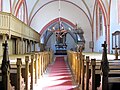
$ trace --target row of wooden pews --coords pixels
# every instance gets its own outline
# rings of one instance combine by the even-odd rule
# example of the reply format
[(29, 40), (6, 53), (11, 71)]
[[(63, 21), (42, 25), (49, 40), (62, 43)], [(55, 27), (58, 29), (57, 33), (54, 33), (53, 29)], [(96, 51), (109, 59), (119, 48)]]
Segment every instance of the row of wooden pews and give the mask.
[[(48, 51), (44, 52), (35, 52), (29, 53), (22, 55), (10, 55), (9, 58), (9, 62), (10, 68), (7, 68), (4, 74), (4, 70), (1, 68), (0, 73), (0, 90), (33, 90), (38, 81), (38, 79), (40, 79), (46, 70), (48, 65), (51, 63), (52, 63), (53, 57), (53, 52), (51, 51), (46, 52)], [(6, 67), (4, 63), (3, 65), (3, 62), (0, 62), (0, 67), (3, 67), (2, 66), (2, 65)], [(1, 61), (3, 60), (3, 57), (0, 57)], [(6, 64), (8, 64), (7, 62)]]
[[(112, 55), (108, 55), (105, 51), (107, 51), (105, 47), (106, 45), (106, 43), (104, 43), (103, 47), (103, 51), (102, 55), (100, 54), (90, 53), (92, 54), (84, 53), (83, 54), (82, 50), (79, 50), (79, 52), (69, 51), (67, 52), (68, 58), (69, 67), (70, 67), (73, 74), (74, 79), (75, 83), (80, 90), (120, 90), (120, 62), (119, 58), (117, 61), (116, 57), (114, 60), (113, 58), (117, 56)], [(114, 84), (118, 84), (118, 86), (113, 87), (113, 85), (116, 85)], [(107, 58), (107, 54), (108, 56), (108, 60), (105, 58)], [(95, 58), (92, 57), (97, 57)], [(101, 60), (100, 58), (101, 56)]]

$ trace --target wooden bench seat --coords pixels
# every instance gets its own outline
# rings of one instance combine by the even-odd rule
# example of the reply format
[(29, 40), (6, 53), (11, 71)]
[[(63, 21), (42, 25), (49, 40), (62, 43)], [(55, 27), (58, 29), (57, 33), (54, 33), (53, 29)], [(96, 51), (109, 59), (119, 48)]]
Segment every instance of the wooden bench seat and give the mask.
[(120, 83), (120, 77), (109, 77), (108, 79), (108, 83)]

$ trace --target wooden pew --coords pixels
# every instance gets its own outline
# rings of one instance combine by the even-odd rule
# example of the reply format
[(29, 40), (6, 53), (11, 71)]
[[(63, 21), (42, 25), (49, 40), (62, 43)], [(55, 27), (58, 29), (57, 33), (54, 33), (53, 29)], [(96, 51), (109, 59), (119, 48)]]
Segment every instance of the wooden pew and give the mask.
[[(88, 89), (89, 87), (88, 83), (92, 83), (93, 82), (89, 82), (90, 75), (92, 68), (91, 64), (91, 60), (90, 59), (86, 59), (89, 57), (85, 55), (85, 57), (87, 57), (84, 61), (85, 73), (83, 74), (87, 74), (83, 76), (86, 76), (84, 80), (86, 79), (86, 81), (85, 81), (87, 85), (85, 86), (81, 85), (81, 79), (83, 81), (82, 77), (79, 76), (83, 73), (80, 73), (84, 71), (80, 71), (83, 69), (80, 68), (81, 64), (77, 62), (80, 61), (81, 63), (81, 59), (79, 58), (77, 58), (77, 53), (79, 52), (68, 51), (68, 59), (69, 65), (71, 69), (72, 73), (73, 71), (73, 75), (73, 76), (77, 76), (77, 80), (78, 80), (77, 82), (75, 78), (76, 84), (76, 85), (83, 89), (84, 86), (85, 90), (90, 90)], [(114, 60), (113, 58), (112, 60), (108, 60), (109, 64), (109, 66), (110, 72), (109, 70), (108, 84), (115, 83), (120, 83), (120, 78), (118, 77), (112, 77), (112, 75), (118, 75), (119, 77), (120, 73), (120, 61), (118, 60)], [(95, 64), (96, 62), (95, 69), (95, 73), (96, 75), (95, 76), (101, 75), (101, 60), (96, 60)], [(75, 60), (76, 60), (78, 65), (76, 65), (72, 62)], [(75, 71), (76, 69), (77, 71), (75, 72), (79, 72), (78, 73), (74, 73)], [(85, 63), (88, 61), (89, 61), (89, 64)], [(74, 75), (74, 74), (78, 74), (76, 75)], [(95, 86), (94, 86), (95, 88), (97, 87)]]
[[(49, 51), (51, 52), (43, 52), (33, 53), (22, 55), (16, 55), (10, 56), (10, 63), (11, 67), (10, 72), (11, 80), (11, 84), (17, 88), (17, 90), (24, 90), (19, 88), (21, 87), (20, 86), (21, 84), (19, 83), (23, 83), (22, 85), (25, 86), (22, 88), (25, 88), (25, 90), (28, 90), (33, 89), (35, 84), (37, 84), (38, 79), (40, 79), (45, 71), (48, 65), (48, 64), (52, 63), (52, 60), (51, 60), (53, 56), (52, 55), (54, 54), (50, 54), (53, 52)], [(15, 79), (18, 77), (18, 80)], [(22, 62), (21, 64), (18, 62)], [(22, 74), (19, 74), (20, 72)], [(20, 82), (17, 81), (20, 80)], [(16, 64), (17, 61), (17, 66)], [(1, 74), (1, 69), (0, 72)], [(18, 70), (17, 68), (18, 66)], [(17, 73), (18, 71), (19, 73)]]

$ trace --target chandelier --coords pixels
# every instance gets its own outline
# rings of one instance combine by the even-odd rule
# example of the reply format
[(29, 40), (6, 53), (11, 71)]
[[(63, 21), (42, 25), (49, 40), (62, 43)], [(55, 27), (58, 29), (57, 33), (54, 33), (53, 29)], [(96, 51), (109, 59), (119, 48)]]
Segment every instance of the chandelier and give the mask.
[(53, 29), (48, 29), (48, 31), (55, 33), (57, 39), (63, 38), (63, 37), (67, 32), (67, 30), (65, 30), (63, 23), (61, 20), (60, 15), (60, 9), (61, 11), (60, 7), (61, 9), (60, 0), (59, 1), (59, 6), (58, 10), (59, 14), (58, 22), (51, 28)]

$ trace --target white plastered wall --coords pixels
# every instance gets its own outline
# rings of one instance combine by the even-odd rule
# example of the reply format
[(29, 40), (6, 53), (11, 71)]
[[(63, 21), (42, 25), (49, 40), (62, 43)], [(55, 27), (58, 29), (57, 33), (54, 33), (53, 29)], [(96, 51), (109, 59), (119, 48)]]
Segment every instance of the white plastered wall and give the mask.
[[(77, 25), (82, 28), (84, 32), (85, 42), (86, 40), (85, 45), (85, 52), (89, 52), (92, 50), (89, 47), (89, 43), (92, 39), (92, 31), (88, 20), (84, 13), (79, 9), (73, 5), (69, 3), (63, 2), (61, 2), (61, 10), (60, 15), (61, 17), (66, 19), (70, 21), (75, 24), (75, 23), (79, 24)], [(39, 33), (40, 31), (45, 25), (59, 16), (58, 7), (58, 2), (54, 2), (52, 3), (51, 3), (44, 7), (36, 14), (34, 19), (33, 20), (31, 24), (31, 27), (38, 31)]]
[(110, 15), (111, 13), (110, 20), (110, 34), (111, 32), (110, 37), (110, 42), (111, 44), (110, 47), (112, 53), (112, 33), (114, 33), (116, 31), (120, 31), (120, 23), (118, 23), (118, 5), (117, 1), (119, 0), (112, 0), (111, 7), (111, 11)]

